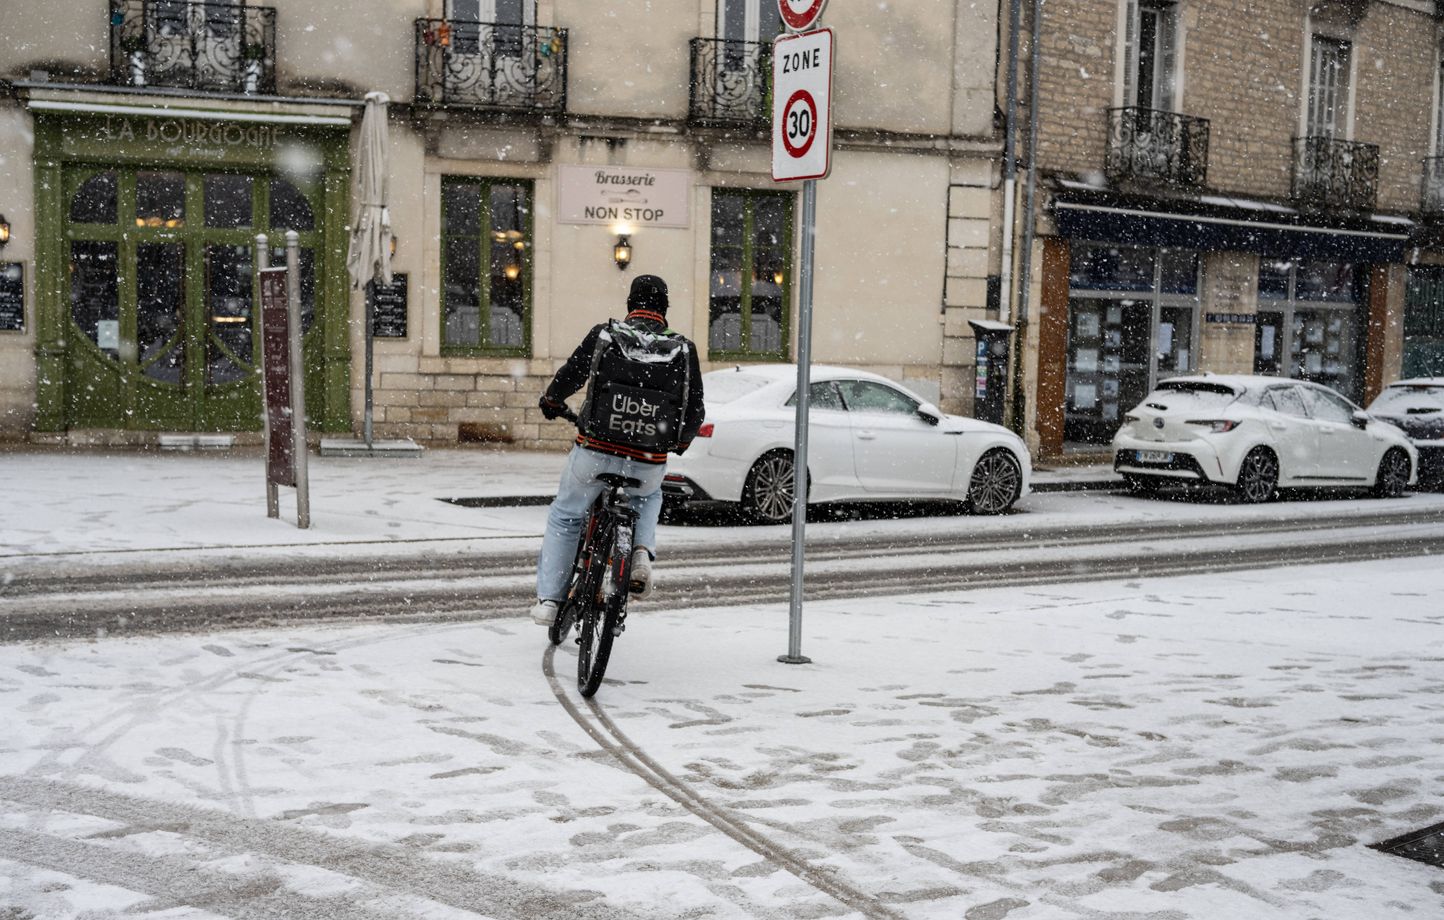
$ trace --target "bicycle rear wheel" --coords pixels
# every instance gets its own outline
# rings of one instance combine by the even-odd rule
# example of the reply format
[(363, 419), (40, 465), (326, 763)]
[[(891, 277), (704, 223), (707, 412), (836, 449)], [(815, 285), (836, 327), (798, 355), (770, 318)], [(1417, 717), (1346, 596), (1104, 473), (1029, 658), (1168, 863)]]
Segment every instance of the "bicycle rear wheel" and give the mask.
[(623, 613), (628, 595), (627, 581), (629, 561), (624, 555), (615, 553), (614, 546), (614, 556), (609, 567), (602, 568), (603, 580), (597, 585), (600, 589), (608, 576), (612, 579), (607, 597), (592, 595), (594, 602), (587, 604), (581, 623), (578, 658), (578, 688), (584, 698), (592, 698), (603, 681), (615, 637), (615, 627)]
[[(566, 596), (560, 604), (557, 615), (548, 629), (548, 637), (551, 645), (556, 646), (569, 634), (588, 595), (586, 585), (588, 570), (589, 542), (585, 536), (579, 542), (571, 573)], [(587, 537), (592, 529), (589, 522)]]

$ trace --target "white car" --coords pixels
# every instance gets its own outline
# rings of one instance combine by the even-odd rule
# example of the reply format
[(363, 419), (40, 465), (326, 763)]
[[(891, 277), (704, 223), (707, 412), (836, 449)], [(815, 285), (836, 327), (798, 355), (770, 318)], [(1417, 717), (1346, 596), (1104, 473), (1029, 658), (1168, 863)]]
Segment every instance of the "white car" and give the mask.
[[(978, 514), (1000, 514), (1029, 492), (1030, 457), (1021, 439), (1002, 426), (943, 413), (913, 392), (877, 374), (837, 367), (815, 366), (811, 369), (807, 502), (919, 500), (960, 500)], [(775, 523), (791, 520), (794, 491), (793, 464), (797, 365), (741, 366), (704, 375), (706, 422), (684, 456), (671, 458), (662, 490), (669, 504), (712, 501), (739, 503), (754, 520)]]
[(1392, 423), (1402, 429), (1412, 442), (1418, 453), (1418, 478), (1420, 482), (1436, 488), (1444, 486), (1444, 377), (1404, 379), (1388, 386), (1369, 404), (1368, 411), (1371, 416)]
[(1125, 422), (1113, 438), (1114, 467), (1135, 491), (1146, 491), (1168, 482), (1231, 484), (1245, 502), (1262, 502), (1271, 499), (1280, 487), (1366, 486), (1382, 497), (1398, 496), (1417, 476), (1417, 451), (1396, 426), (1373, 418), (1333, 390), (1317, 384), (1269, 376), (1204, 376), (1175, 377), (1162, 383), (1125, 417)]

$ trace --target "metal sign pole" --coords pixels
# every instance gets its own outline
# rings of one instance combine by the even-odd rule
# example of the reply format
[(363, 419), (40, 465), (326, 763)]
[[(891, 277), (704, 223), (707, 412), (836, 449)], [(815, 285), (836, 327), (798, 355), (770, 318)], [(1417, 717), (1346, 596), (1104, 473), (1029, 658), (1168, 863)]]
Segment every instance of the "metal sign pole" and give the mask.
[(788, 653), (777, 658), (781, 662), (791, 664), (811, 663), (811, 659), (801, 654), (801, 624), (804, 570), (804, 544), (808, 486), (808, 425), (810, 402), (810, 354), (813, 296), (813, 266), (816, 204), (816, 180), (803, 181), (802, 196), (802, 237), (799, 285), (798, 374), (797, 378), (794, 465), (794, 499), (792, 527), (793, 545)]
[[(272, 479), (270, 473), (271, 420), (269, 411), (263, 411), (264, 448), (263, 455), (266, 459), (266, 478), (267, 516), (271, 518), (279, 518), (279, 507), (278, 486)], [(265, 234), (257, 234), (255, 238), (255, 261), (258, 272), (269, 268), (269, 253), (268, 239)], [(263, 405), (266, 399), (263, 391)], [(258, 282), (257, 290), (259, 293), (260, 287)], [(264, 368), (265, 362), (261, 362)]]
[(298, 528), (309, 529), (310, 520), (303, 366), (301, 348), (299, 237), (298, 231), (291, 230), (286, 232), (287, 290), (288, 298), (289, 340), (288, 344), (291, 381), (291, 399), (294, 465), (296, 477)]
[(365, 373), (363, 434), (366, 447), (371, 449), (373, 441), (373, 353), (374, 296), (376, 289), (376, 283), (374, 278), (365, 292)]

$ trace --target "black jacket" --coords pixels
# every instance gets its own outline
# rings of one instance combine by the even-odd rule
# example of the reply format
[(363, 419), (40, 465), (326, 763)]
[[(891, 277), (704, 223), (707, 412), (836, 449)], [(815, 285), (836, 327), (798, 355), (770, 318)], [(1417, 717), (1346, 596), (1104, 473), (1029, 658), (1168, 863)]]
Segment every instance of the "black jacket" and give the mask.
[[(545, 393), (544, 399), (557, 403), (563, 402), (587, 385), (593, 362), (593, 357), (601, 332), (608, 327), (604, 322), (593, 327), (561, 368), (556, 372)], [(700, 366), (695, 345), (689, 342), (688, 355), (687, 404), (684, 409), (677, 453), (685, 452), (704, 420), (705, 412)], [(666, 454), (651, 453), (585, 436), (579, 433), (576, 442), (586, 448), (651, 463), (665, 463)], [(666, 331), (665, 316), (649, 310), (634, 310), (625, 317), (626, 324), (651, 332)]]

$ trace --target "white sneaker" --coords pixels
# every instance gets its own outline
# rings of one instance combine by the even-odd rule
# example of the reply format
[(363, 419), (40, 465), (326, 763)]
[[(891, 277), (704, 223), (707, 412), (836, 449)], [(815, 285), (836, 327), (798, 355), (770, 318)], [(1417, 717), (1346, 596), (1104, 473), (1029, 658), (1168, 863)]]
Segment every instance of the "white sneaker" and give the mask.
[(631, 594), (640, 599), (648, 597), (652, 592), (652, 574), (653, 560), (646, 547), (637, 547), (634, 551), (631, 562), (629, 578), (629, 590)]
[(547, 600), (539, 600), (531, 610), (531, 616), (534, 622), (543, 626), (551, 626), (555, 619), (559, 609), (559, 603), (555, 600), (545, 599)]

